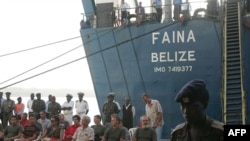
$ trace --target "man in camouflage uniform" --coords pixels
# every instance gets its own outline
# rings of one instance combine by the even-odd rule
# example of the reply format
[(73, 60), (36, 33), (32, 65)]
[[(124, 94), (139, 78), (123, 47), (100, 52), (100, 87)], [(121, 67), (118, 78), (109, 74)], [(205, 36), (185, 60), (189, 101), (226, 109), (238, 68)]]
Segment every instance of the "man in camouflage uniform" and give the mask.
[(10, 92), (6, 92), (6, 99), (2, 104), (1, 110), (3, 115), (1, 116), (3, 116), (2, 119), (2, 121), (3, 119), (2, 124), (4, 130), (7, 126), (8, 124), (8, 122), (10, 118), (13, 114), (13, 111), (15, 107), (15, 102), (12, 100), (10, 98), (11, 93)]
[(45, 105), (45, 101), (41, 99), (41, 93), (37, 93), (36, 95), (37, 99), (34, 100), (32, 104), (32, 109), (34, 113), (37, 117), (38, 120), (40, 117), (39, 113), (41, 112), (39, 111), (44, 111), (46, 107)]
[(56, 103), (56, 99), (55, 96), (52, 96), (51, 101), (51, 103), (49, 103), (48, 108), (49, 118), (53, 118), (52, 117), (60, 114), (61, 112), (61, 106), (57, 101)]
[(182, 88), (178, 93), (175, 99), (176, 101), (177, 102), (181, 104), (181, 109), (184, 119), (185, 117), (186, 122), (178, 125), (176, 127), (171, 134), (171, 140), (169, 141), (223, 141), (224, 128), (223, 127), (224, 124), (222, 122), (209, 118), (204, 112), (207, 107), (209, 99), (209, 94), (205, 84), (204, 81), (200, 80), (192, 80), (182, 87)]

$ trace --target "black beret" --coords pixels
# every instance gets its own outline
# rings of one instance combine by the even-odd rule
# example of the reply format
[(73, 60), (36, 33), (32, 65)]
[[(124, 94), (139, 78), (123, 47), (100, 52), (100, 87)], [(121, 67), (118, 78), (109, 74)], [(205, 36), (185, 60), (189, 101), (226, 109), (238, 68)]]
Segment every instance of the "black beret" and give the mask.
[(185, 103), (190, 103), (194, 102), (199, 101), (205, 104), (208, 103), (209, 98), (209, 94), (205, 84), (203, 80), (202, 80), (194, 79), (196, 80), (192, 80), (185, 84), (177, 94), (176, 98), (175, 99), (176, 102)]

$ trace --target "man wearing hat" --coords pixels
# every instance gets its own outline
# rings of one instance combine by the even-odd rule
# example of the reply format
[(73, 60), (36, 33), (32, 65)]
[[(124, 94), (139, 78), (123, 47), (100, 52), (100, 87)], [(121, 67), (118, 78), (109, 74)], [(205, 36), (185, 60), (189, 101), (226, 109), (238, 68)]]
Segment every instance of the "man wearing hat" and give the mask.
[(187, 141), (196, 140), (203, 141), (207, 140), (212, 141), (223, 141), (224, 128), (223, 127), (224, 124), (222, 122), (209, 118), (205, 113), (209, 100), (209, 93), (203, 80), (191, 80), (181, 88), (181, 89), (178, 93), (175, 99), (175, 101), (181, 104), (181, 109), (184, 119), (185, 117), (186, 122), (178, 125), (172, 132), (171, 135), (171, 140), (169, 141)]
[(62, 107), (61, 110), (63, 110), (64, 114), (64, 119), (69, 122), (70, 126), (72, 124), (73, 110), (74, 105), (74, 101), (70, 100), (74, 97), (70, 94), (67, 94), (66, 97), (67, 100), (63, 103), (61, 107)]
[(111, 121), (111, 115), (114, 114), (118, 114), (119, 112), (119, 110), (117, 104), (112, 100), (114, 100), (114, 96), (111, 94), (110, 93), (107, 97), (107, 101), (103, 104), (103, 108), (102, 111), (104, 115), (104, 121), (103, 119), (104, 126), (106, 123), (110, 123)]
[(32, 109), (34, 113), (37, 117), (38, 120), (40, 117), (39, 113), (41, 112), (39, 111), (44, 111), (46, 108), (45, 101), (41, 99), (41, 93), (37, 93), (36, 95), (37, 99), (34, 100), (32, 104)]
[(88, 102), (85, 100), (83, 100), (84, 93), (82, 92), (78, 92), (78, 96), (79, 100), (76, 100), (75, 105), (76, 110), (76, 114), (80, 116), (82, 120), (82, 117), (88, 114), (89, 110)]
[[(118, 109), (118, 114), (121, 110), (121, 107), (119, 103), (120, 102), (115, 101), (115, 92), (111, 92), (107, 95), (109, 96), (110, 96), (110, 97), (115, 104), (116, 102)], [(107, 101), (106, 100), (106, 102), (107, 102)]]
[(3, 115), (3, 119), (2, 124), (4, 130), (7, 126), (8, 122), (10, 118), (13, 114), (13, 111), (15, 107), (15, 102), (12, 100), (10, 98), (11, 93), (9, 92), (4, 93), (6, 94), (6, 99), (2, 104), (1, 110), (2, 110)]

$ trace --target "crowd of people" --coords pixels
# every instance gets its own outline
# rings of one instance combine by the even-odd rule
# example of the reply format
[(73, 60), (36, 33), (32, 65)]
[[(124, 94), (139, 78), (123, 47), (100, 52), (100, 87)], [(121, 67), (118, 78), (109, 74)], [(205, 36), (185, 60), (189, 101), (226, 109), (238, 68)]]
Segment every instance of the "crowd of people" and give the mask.
[[(123, 0), (121, 0), (120, 9), (118, 10), (121, 10), (121, 25), (126, 26), (127, 26), (129, 22), (130, 22), (129, 17), (130, 12), (129, 12), (131, 8), (129, 4)], [(154, 16), (153, 17), (155, 21), (160, 22), (161, 22), (162, 16), (162, 1), (160, 0), (153, 0), (152, 3), (152, 12)], [(145, 13), (145, 9), (143, 5), (142, 7), (142, 1), (138, 2), (138, 6), (135, 7), (136, 21), (136, 25), (139, 26), (140, 26), (142, 22), (145, 18), (146, 17)], [(117, 20), (118, 16), (115, 16), (115, 22), (114, 26), (119, 26), (119, 20)]]
[[(103, 117), (103, 122), (101, 115), (96, 115), (92, 117), (94, 121), (94, 125), (89, 125), (92, 118), (88, 116), (89, 109), (88, 102), (83, 99), (84, 93), (80, 92), (78, 94), (78, 100), (74, 101), (70, 100), (74, 97), (70, 94), (66, 95), (66, 101), (61, 105), (56, 102), (56, 98), (50, 94), (47, 101), (42, 100), (40, 92), (36, 94), (36, 99), (34, 99), (34, 94), (32, 93), (27, 103), (28, 113), (23, 112), (23, 105), (21, 97), (18, 97), (18, 103), (16, 103), (10, 98), (11, 94), (10, 92), (6, 92), (6, 99), (3, 98), (3, 92), (0, 92), (1, 118), (2, 123), (0, 127), (0, 140), (9, 141), (34, 141), (38, 140), (51, 141), (128, 141), (161, 141), (162, 129), (164, 124), (162, 107), (158, 100), (150, 98), (149, 94), (143, 92), (142, 99), (145, 103), (145, 115), (140, 115), (140, 123), (134, 127), (133, 122), (135, 115), (135, 107), (130, 103), (130, 99), (126, 98), (121, 108), (120, 104), (114, 100), (115, 96), (114, 92), (108, 93), (107, 100), (103, 105), (102, 109)], [(207, 107), (209, 99), (209, 93), (203, 80), (193, 80), (184, 85), (183, 87), (178, 93), (175, 100), (180, 103), (181, 111), (186, 122), (176, 126), (171, 133), (171, 141), (186, 141), (197, 140), (204, 141), (207, 139), (215, 141), (223, 141), (223, 123), (208, 117), (204, 112)], [(134, 128), (136, 129), (132, 135), (129, 131)], [(119, 117), (119, 112), (122, 112), (122, 118)], [(72, 115), (75, 108), (76, 114)]]

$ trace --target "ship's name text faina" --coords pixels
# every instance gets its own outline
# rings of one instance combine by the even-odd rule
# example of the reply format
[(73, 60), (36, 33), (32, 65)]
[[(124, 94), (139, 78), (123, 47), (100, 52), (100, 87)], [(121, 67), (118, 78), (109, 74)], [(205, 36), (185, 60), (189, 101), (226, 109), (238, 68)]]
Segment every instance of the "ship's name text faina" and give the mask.
[(157, 42), (155, 41), (161, 41), (162, 44), (167, 43), (183, 43), (196, 42), (196, 41), (193, 31), (191, 30), (185, 32), (184, 30), (180, 31), (172, 31), (172, 33), (170, 37), (169, 34), (168, 32), (160, 33), (162, 32), (153, 32), (152, 35), (152, 43), (153, 45)]

